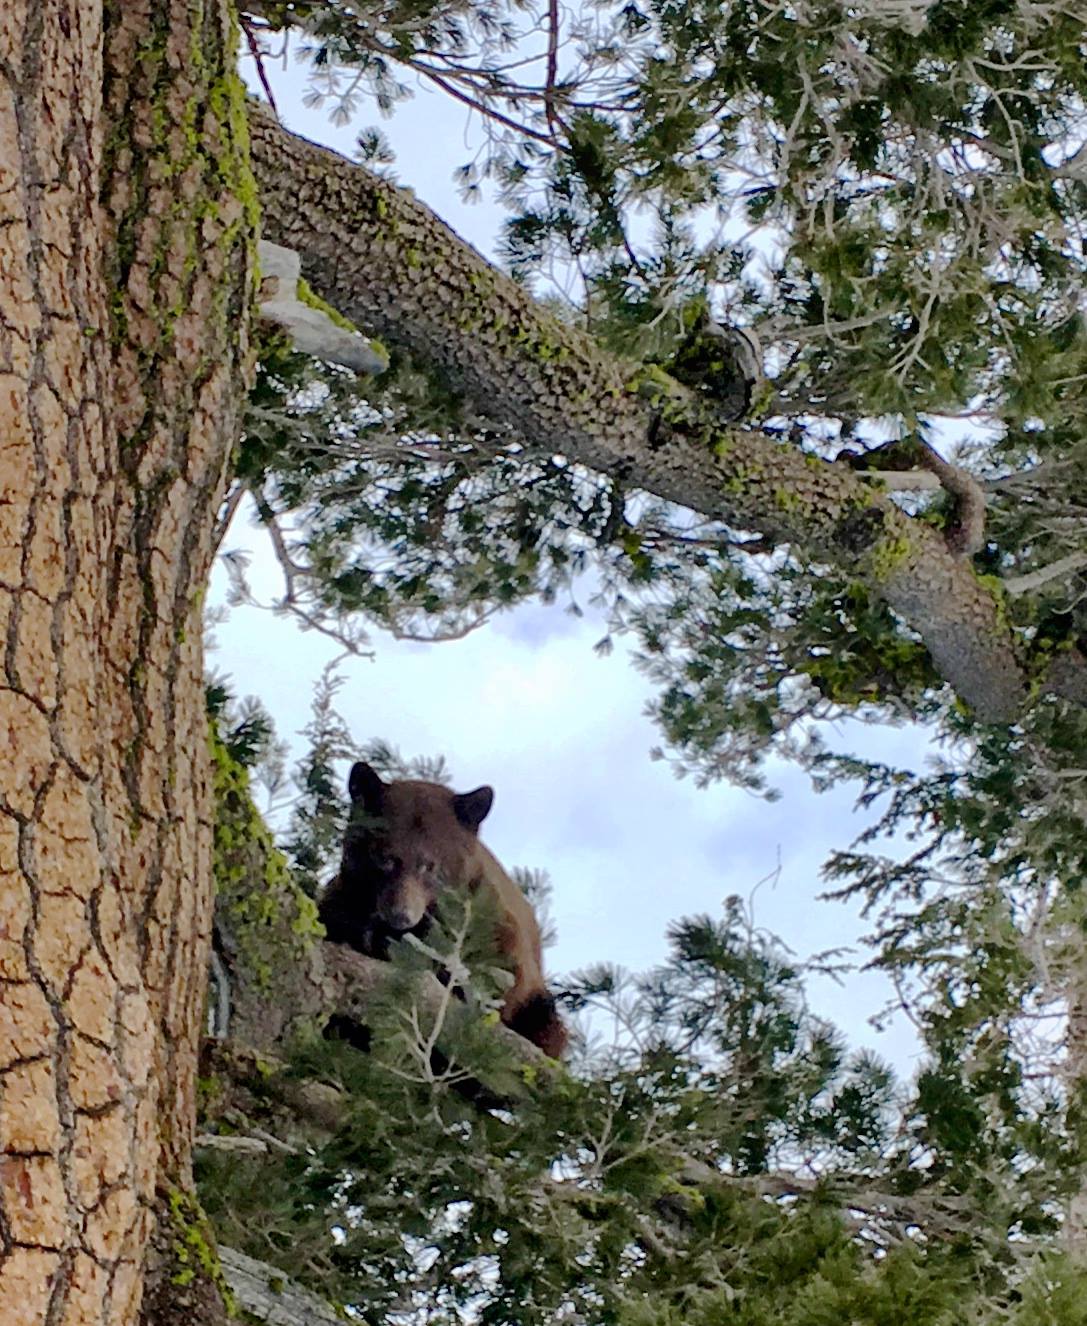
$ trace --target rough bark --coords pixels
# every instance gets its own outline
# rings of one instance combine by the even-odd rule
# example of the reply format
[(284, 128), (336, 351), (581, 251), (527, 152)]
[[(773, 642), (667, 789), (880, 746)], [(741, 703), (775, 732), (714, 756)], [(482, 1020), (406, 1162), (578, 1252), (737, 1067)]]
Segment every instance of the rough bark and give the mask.
[(983, 720), (1012, 720), (1027, 698), (1027, 683), (996, 600), (936, 532), (912, 520), (845, 467), (819, 461), (754, 430), (726, 429), (704, 416), (692, 395), (656, 382), (603, 352), (586, 336), (550, 316), (406, 191), (326, 149), (289, 134), (260, 107), (250, 103), (253, 164), (261, 194), (263, 234), (301, 253), (304, 274), (314, 289), (367, 332), (404, 346), (412, 355), (441, 371), (483, 417), (534, 449), (559, 453), (692, 509), (800, 548), (809, 559), (838, 563), (868, 583), (924, 640), (938, 670)]
[(197, 1043), (211, 922), (209, 785), (200, 636), (200, 597), (209, 567), (211, 538), (248, 370), (247, 322), (252, 296), (252, 210), (245, 210), (245, 129), (233, 71), (233, 34), (224, 0), (170, 7), (143, 0), (10, 0), (0, 10), (0, 606), (3, 616), (0, 726), (6, 741), (0, 788), (0, 1318), (8, 1326), (133, 1326), (140, 1309), (149, 1246), (159, 1246), (162, 1275), (170, 1273), (169, 1194), (189, 1186)]

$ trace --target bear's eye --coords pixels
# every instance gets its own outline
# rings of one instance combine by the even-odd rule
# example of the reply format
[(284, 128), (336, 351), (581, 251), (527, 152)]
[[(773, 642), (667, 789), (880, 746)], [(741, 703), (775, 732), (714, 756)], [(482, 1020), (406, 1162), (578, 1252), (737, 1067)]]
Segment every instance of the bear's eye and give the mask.
[(436, 873), (438, 868), (437, 863), (433, 860), (425, 857), (420, 863), (420, 868), (421, 872), (427, 875), (432, 875)]
[(388, 873), (395, 871), (399, 864), (399, 858), (390, 852), (378, 850), (374, 855), (374, 863), (380, 871)]

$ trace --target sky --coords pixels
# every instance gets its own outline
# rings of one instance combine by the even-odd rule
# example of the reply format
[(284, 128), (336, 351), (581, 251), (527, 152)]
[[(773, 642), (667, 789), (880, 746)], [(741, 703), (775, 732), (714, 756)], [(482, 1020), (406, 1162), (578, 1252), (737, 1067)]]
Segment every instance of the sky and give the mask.
[[(607, 658), (591, 650), (606, 628), (590, 610), (579, 620), (557, 607), (527, 604), (497, 617), (464, 640), (431, 645), (401, 643), (375, 631), (372, 658), (345, 660), (337, 707), (359, 745), (381, 737), (407, 757), (445, 755), (458, 791), (490, 783), (497, 797), (480, 835), (504, 865), (546, 870), (552, 885), (551, 915), (558, 937), (545, 959), (552, 978), (602, 961), (640, 972), (666, 959), (668, 924), (691, 913), (720, 914), (724, 898), (736, 893), (749, 900), (756, 925), (778, 934), (800, 959), (831, 948), (854, 947), (853, 961), (866, 960), (857, 942), (866, 927), (851, 906), (819, 901), (821, 864), (833, 847), (846, 847), (862, 826), (847, 790), (816, 796), (802, 772), (781, 763), (771, 766), (771, 781), (782, 796), (772, 803), (723, 784), (700, 790), (648, 755), (660, 736), (643, 712), (652, 688), (629, 663), (622, 641)], [(231, 678), (237, 695), (258, 694), (298, 758), (314, 684), (339, 647), (325, 638), (260, 608), (236, 607), (215, 629), (208, 667)], [(423, 89), (381, 127), (397, 151), (396, 176), (482, 253), (492, 252), (503, 214), (495, 204), (463, 205), (451, 175), (471, 155), (474, 131), (464, 110), (440, 94)], [(893, 998), (889, 982), (879, 973), (855, 971), (841, 981), (815, 977), (808, 985), (810, 1008), (840, 1026), (852, 1046), (873, 1049), (908, 1077), (917, 1064), (915, 1039), (901, 1014), (881, 1033), (868, 1021)], [(351, 155), (358, 130), (380, 121), (375, 108), (363, 107), (353, 124), (337, 130), (324, 110), (303, 107), (304, 74), (293, 65), (268, 68), (281, 118), (289, 129)], [(222, 546), (251, 552), (250, 580), (258, 598), (271, 601), (281, 589), (264, 536), (241, 511)], [(918, 731), (851, 727), (841, 740), (878, 757), (915, 765), (925, 742)], [(225, 601), (227, 578), (220, 566), (213, 577), (212, 607)]]

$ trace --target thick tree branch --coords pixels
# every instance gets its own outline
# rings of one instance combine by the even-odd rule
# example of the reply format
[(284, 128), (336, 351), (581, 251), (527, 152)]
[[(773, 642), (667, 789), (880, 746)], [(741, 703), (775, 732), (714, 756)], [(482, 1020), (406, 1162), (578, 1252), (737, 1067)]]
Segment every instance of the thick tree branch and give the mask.
[[(314, 943), (304, 966), (294, 962), (276, 973), (272, 987), (255, 996), (235, 979), (231, 997), (241, 996), (249, 1006), (233, 1012), (231, 1039), (211, 1038), (204, 1043), (204, 1073), (243, 1084), (253, 1073), (256, 1056), (273, 1069), (284, 1046), (303, 1028), (320, 1031), (334, 1021), (364, 1027), (376, 993), (391, 980), (408, 983), (402, 989), (403, 1004), (442, 1051), (446, 1046), (446, 1032), (476, 1015), (460, 1000), (450, 1000), (450, 990), (430, 971), (421, 971), (410, 977), (392, 963), (363, 955), (342, 944)], [(339, 1092), (315, 1082), (301, 1082), (287, 1074), (273, 1073), (266, 1086), (274, 1079), (274, 1091), (296, 1116), (324, 1129), (335, 1129), (342, 1120), (344, 1104)], [(488, 1030), (505, 1046), (518, 1068), (532, 1068), (535, 1081), (565, 1071), (532, 1043), (499, 1022)], [(252, 1122), (230, 1118), (232, 1130), (255, 1136)], [(214, 1120), (226, 1117), (223, 1111), (232, 1108), (230, 1093), (225, 1094)], [(454, 1076), (463, 1081), (469, 1074), (458, 1069)]]
[(845, 467), (821, 461), (756, 432), (722, 428), (683, 387), (658, 381), (601, 352), (588, 335), (549, 316), (521, 288), (488, 264), (410, 193), (325, 149), (291, 135), (255, 104), (250, 115), (253, 163), (262, 197), (265, 237), (298, 251), (312, 286), (367, 331), (401, 344), (409, 353), (442, 372), (480, 413), (536, 451), (556, 452), (605, 473), (622, 463), (633, 484), (674, 502), (781, 543), (796, 543), (812, 560), (836, 563), (864, 581), (923, 638), (938, 670), (983, 721), (1011, 721), (1028, 698), (1025, 678), (996, 602), (967, 565), (948, 550), (939, 534), (914, 521)]
[(984, 546), (985, 538), (986, 503), (984, 488), (968, 471), (945, 460), (930, 445), (922, 443), (919, 448), (921, 465), (936, 476), (944, 489), (955, 502), (954, 517), (945, 529), (945, 541), (952, 554), (959, 557), (971, 556)]
[[(984, 546), (987, 507), (985, 488), (967, 470), (946, 460), (922, 438), (894, 439), (863, 452), (842, 451), (835, 459), (866, 475), (883, 479), (888, 488), (906, 489), (943, 488), (955, 505), (944, 526), (944, 540), (952, 554), (961, 558), (973, 555)], [(894, 483), (894, 476), (900, 472), (907, 482)], [(934, 481), (927, 484), (920, 482), (925, 475)]]

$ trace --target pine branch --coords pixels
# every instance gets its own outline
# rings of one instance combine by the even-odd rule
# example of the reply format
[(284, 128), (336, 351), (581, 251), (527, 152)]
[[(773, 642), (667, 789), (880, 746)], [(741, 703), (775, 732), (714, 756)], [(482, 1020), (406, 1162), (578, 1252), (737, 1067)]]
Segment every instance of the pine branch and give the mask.
[(560, 323), (535, 304), (524, 290), (484, 261), (409, 193), (332, 153), (291, 135), (254, 105), (250, 117), (254, 168), (261, 191), (265, 232), (302, 254), (310, 281), (352, 319), (432, 366), (499, 428), (512, 429), (536, 452), (562, 453), (601, 473), (623, 464), (634, 485), (711, 517), (803, 549), (809, 558), (845, 565), (923, 637), (938, 671), (984, 721), (1010, 721), (1028, 701), (1025, 675), (995, 598), (933, 530), (914, 520), (845, 467), (823, 462), (759, 433), (721, 426), (678, 382), (668, 389), (602, 352), (580, 329)]
[[(396, 974), (397, 979), (403, 979), (403, 973), (387, 962), (360, 954), (344, 945), (325, 942), (322, 946), (325, 969), (325, 988), (330, 1013), (365, 1023), (367, 1007), (381, 987)], [(449, 999), (449, 991), (432, 972), (422, 971), (412, 978), (409, 993), (410, 1002), (426, 1017), (452, 1025), (469, 1015), (465, 1006)], [(533, 1044), (501, 1023), (496, 1023), (492, 1030), (520, 1064), (544, 1073), (565, 1071)]]

